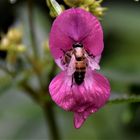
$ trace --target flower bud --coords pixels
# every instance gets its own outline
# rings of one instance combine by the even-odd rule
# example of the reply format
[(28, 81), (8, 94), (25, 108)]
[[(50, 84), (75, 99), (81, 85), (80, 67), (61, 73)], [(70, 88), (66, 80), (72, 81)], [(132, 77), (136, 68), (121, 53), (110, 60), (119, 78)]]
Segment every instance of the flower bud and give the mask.
[(48, 6), (50, 9), (50, 14), (52, 17), (56, 17), (61, 14), (64, 10), (64, 6), (59, 4), (57, 1), (53, 0), (46, 0), (46, 2)]
[(18, 46), (17, 44), (17, 51), (22, 53), (23, 52), (27, 51), (26, 50), (26, 48), (23, 44), (19, 44)]
[[(54, 8), (50, 8), (50, 13), (51, 17), (57, 17), (61, 12), (65, 10), (65, 9), (63, 5), (60, 5), (61, 9), (61, 11), (58, 15), (58, 13)], [(60, 10), (59, 9), (59, 11), (60, 11)]]
[(104, 10), (105, 11), (108, 9), (103, 7), (102, 8), (101, 3), (103, 0), (98, 0), (100, 1), (95, 1), (94, 3), (89, 6), (89, 10), (92, 14), (96, 16), (100, 19), (100, 16), (101, 18), (104, 14)]
[(95, 0), (64, 0), (65, 4), (71, 7), (73, 7), (86, 6), (91, 5)]
[(108, 10), (106, 9), (108, 8), (97, 7), (95, 10), (95, 15), (99, 16), (99, 17), (104, 15), (104, 11)]
[(104, 11), (108, 10), (106, 9), (108, 8), (98, 7), (94, 9), (90, 9), (91, 14), (92, 13), (99, 18), (100, 16), (101, 18), (104, 14)]
[(7, 37), (3, 37), (0, 44), (0, 50), (5, 50), (10, 46), (10, 42), (8, 38)]
[(22, 33), (19, 29), (13, 28), (11, 28), (8, 32), (7, 37), (10, 41), (14, 43), (18, 43), (21, 42), (22, 37)]
[(89, 12), (89, 7), (87, 6), (80, 6), (81, 9), (85, 9), (84, 10)]

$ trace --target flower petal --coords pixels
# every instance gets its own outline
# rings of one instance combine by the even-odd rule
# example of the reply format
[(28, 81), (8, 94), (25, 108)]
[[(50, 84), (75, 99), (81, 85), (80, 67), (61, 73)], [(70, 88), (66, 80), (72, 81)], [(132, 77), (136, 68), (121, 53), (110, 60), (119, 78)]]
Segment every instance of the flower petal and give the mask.
[(74, 113), (74, 124), (75, 128), (80, 128), (81, 126), (89, 115), (92, 113), (96, 112), (98, 110), (96, 109), (93, 110), (92, 108), (92, 110), (88, 111), (90, 110), (80, 113), (78, 112)]
[(75, 128), (80, 128), (80, 127), (84, 122), (85, 120), (81, 113), (74, 113), (74, 124)]
[(62, 72), (55, 77), (51, 82), (49, 86), (49, 90), (52, 98), (57, 105), (61, 107), (65, 110), (70, 110), (71, 106), (72, 106), (74, 101), (71, 89), (72, 81), (72, 80), (71, 76), (66, 76), (67, 73), (64, 71)]
[(90, 13), (82, 9), (78, 8), (72, 8), (68, 10), (65, 10), (61, 15), (56, 18), (53, 24), (51, 29), (50, 38), (49, 42), (51, 51), (54, 58), (56, 59), (60, 58), (63, 54), (62, 48), (65, 51), (69, 50), (72, 48), (72, 44), (76, 42), (82, 42), (86, 50), (90, 52), (95, 56), (100, 55), (103, 49), (103, 34), (101, 26), (97, 18)]
[(59, 74), (54, 78), (50, 84), (49, 89), (52, 98), (56, 103), (57, 105), (61, 107), (65, 110), (69, 111), (73, 111), (75, 113), (74, 118), (74, 123), (76, 128), (80, 128), (83, 123), (89, 115), (95, 112), (104, 105), (109, 98), (110, 94), (110, 86), (108, 80), (103, 76), (89, 69), (86, 73), (84, 82), (80, 85), (79, 86), (75, 84), (72, 83), (72, 77), (67, 75), (66, 71), (64, 71)]

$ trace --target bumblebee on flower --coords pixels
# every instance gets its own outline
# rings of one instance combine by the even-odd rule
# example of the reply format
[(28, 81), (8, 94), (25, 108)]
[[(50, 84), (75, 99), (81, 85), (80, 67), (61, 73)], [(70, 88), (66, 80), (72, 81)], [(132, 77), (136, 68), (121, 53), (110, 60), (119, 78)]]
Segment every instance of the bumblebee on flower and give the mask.
[(65, 110), (74, 112), (74, 123), (76, 128), (80, 128), (83, 123), (89, 115), (95, 112), (104, 105), (109, 98), (110, 94), (110, 86), (108, 80), (103, 76), (95, 71), (100, 69), (99, 63), (103, 49), (103, 34), (101, 26), (99, 22), (96, 17), (89, 13), (79, 8), (71, 8), (71, 9), (64, 11), (61, 15), (57, 17), (52, 26), (50, 37), (50, 49), (53, 56), (55, 60), (58, 65), (63, 71), (55, 77), (50, 84), (49, 89), (52, 98), (56, 104)]

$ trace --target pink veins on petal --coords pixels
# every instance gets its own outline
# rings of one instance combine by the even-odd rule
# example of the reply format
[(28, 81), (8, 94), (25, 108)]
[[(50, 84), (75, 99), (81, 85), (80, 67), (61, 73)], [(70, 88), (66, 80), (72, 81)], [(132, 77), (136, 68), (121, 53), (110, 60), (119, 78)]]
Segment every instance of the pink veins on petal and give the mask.
[[(103, 35), (102, 28), (99, 22), (96, 17), (89, 13), (79, 8), (73, 8), (63, 12), (61, 15), (56, 18), (52, 26), (50, 34), (50, 38), (49, 43), (51, 52), (55, 60), (58, 65), (63, 71), (54, 78), (51, 82), (49, 86), (50, 95), (55, 103), (66, 111), (70, 111), (74, 112), (74, 124), (76, 128), (80, 128), (89, 115), (99, 110), (106, 102), (109, 98), (110, 94), (110, 86), (108, 80), (102, 75), (95, 72), (95, 70), (100, 69), (99, 62), (101, 58), (101, 54), (103, 50)], [(82, 76), (80, 75), (75, 75), (81, 72), (84, 79), (79, 84), (76, 80), (76, 76)], [(82, 47), (73, 48), (74, 43), (79, 43)], [(78, 68), (78, 73), (77, 71)]]

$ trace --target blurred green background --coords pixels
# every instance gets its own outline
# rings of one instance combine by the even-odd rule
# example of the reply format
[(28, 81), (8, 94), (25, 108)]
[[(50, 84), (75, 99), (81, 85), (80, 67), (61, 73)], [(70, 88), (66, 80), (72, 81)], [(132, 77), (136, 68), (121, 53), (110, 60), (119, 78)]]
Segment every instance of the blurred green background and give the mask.
[[(103, 27), (105, 47), (101, 61), (101, 72), (110, 79), (112, 91), (112, 98), (129, 94), (140, 94), (140, 2), (136, 2), (133, 0), (122, 0), (118, 1), (108, 0), (104, 0), (103, 5), (109, 9), (101, 21)], [(77, 131), (73, 126), (73, 114), (65, 111), (55, 105), (55, 113), (62, 140), (126, 140), (136, 140), (140, 139), (140, 103), (136, 103), (134, 104), (108, 104), (98, 112), (90, 116), (82, 127)], [(13, 84), (8, 91), (0, 88), (0, 140), (17, 140), (27, 140), (32, 139), (37, 140), (43, 140), (48, 139), (48, 126), (46, 129), (46, 123), (41, 108), (37, 105), (27, 96), (18, 89)], [(26, 1), (22, 0), (18, 0), (15, 4), (10, 4), (8, 0), (0, 0), (0, 32), (6, 33), (9, 27), (21, 24), (24, 29), (24, 43), (28, 45), (29, 43), (29, 34), (28, 36), (29, 28), (27, 22), (27, 12)], [(34, 0), (35, 11), (34, 10), (37, 40), (38, 45), (42, 44), (47, 39), (53, 19), (49, 15), (49, 10), (46, 5), (45, 0)], [(4, 86), (6, 90), (9, 84), (1, 78), (0, 79), (0, 86)], [(0, 70), (0, 76), (4, 75)], [(57, 1), (63, 3), (61, 0)], [(1, 57), (1, 61), (3, 61)]]

